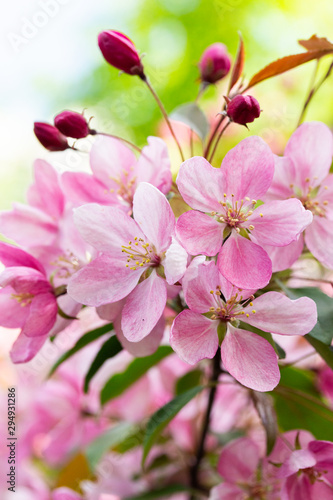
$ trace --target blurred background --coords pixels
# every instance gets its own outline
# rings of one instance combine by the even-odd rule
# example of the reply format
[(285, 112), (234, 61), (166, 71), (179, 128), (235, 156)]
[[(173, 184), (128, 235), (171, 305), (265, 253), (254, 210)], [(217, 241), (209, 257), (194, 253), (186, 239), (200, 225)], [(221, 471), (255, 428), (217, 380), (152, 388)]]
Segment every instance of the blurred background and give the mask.
[[(33, 121), (52, 121), (54, 116), (63, 109), (86, 110), (86, 116), (95, 116), (91, 124), (97, 128), (124, 136), (142, 146), (148, 134), (166, 134), (157, 106), (139, 79), (120, 74), (105, 63), (97, 46), (97, 34), (104, 29), (115, 29), (124, 32), (132, 38), (141, 54), (145, 54), (144, 63), (149, 76), (169, 112), (181, 103), (194, 100), (198, 91), (198, 73), (197, 64), (204, 49), (216, 40), (225, 43), (233, 59), (237, 49), (239, 31), (243, 34), (246, 50), (245, 74), (247, 78), (276, 58), (303, 51), (296, 40), (309, 38), (313, 33), (333, 39), (332, 27), (333, 5), (332, 0), (317, 0), (316, 4), (299, 0), (151, 0), (96, 0), (92, 2), (76, 0), (16, 0), (5, 5), (6, 14), (0, 17), (2, 74), (0, 82), (0, 132), (1, 138), (0, 161), (0, 209), (9, 208), (13, 200), (24, 201), (26, 189), (32, 175), (32, 162), (37, 157), (46, 158), (60, 169), (83, 169), (87, 167), (87, 155), (69, 152), (49, 154), (39, 145), (33, 133)], [(264, 113), (250, 126), (251, 134), (261, 135), (271, 146), (275, 152), (282, 152), (287, 139), (296, 126), (300, 112), (308, 91), (315, 61), (259, 85), (254, 92)], [(324, 85), (313, 101), (305, 119), (324, 120), (329, 126), (333, 126), (333, 77)], [(210, 88), (201, 99), (199, 103), (212, 120), (221, 108), (226, 85), (223, 81), (218, 86)], [(230, 131), (215, 160), (220, 161), (226, 149), (250, 133), (244, 128), (233, 126)], [(320, 64), (319, 75), (327, 69), (331, 58), (327, 56)], [(177, 154), (170, 140), (171, 152), (175, 170), (179, 164)], [(82, 149), (90, 149), (87, 143)]]

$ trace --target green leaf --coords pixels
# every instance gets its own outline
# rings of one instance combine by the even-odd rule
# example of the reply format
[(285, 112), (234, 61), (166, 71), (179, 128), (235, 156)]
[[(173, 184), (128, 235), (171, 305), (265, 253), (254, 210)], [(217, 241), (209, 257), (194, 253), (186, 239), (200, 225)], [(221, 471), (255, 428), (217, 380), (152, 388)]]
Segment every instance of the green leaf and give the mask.
[(146, 432), (143, 445), (143, 449), (142, 468), (150, 450), (160, 434), (168, 424), (185, 405), (198, 394), (203, 390), (204, 386), (198, 386), (178, 395), (171, 401), (154, 413), (148, 422), (146, 429)]
[(101, 403), (104, 404), (108, 401), (120, 395), (147, 372), (152, 367), (158, 363), (164, 358), (174, 352), (169, 346), (160, 346), (156, 352), (149, 356), (133, 360), (127, 367), (124, 372), (113, 375), (106, 383), (101, 392)]
[(72, 348), (61, 356), (56, 362), (51, 369), (48, 376), (51, 376), (59, 366), (65, 361), (75, 354), (80, 350), (85, 347), (90, 343), (93, 342), (103, 335), (107, 334), (113, 330), (113, 325), (111, 323), (86, 333), (80, 338)]
[(275, 402), (275, 407), (279, 428), (283, 432), (295, 429), (304, 429), (310, 432), (318, 439), (333, 440), (333, 412), (321, 399), (316, 388), (314, 374), (308, 371), (295, 368), (296, 367), (284, 367), (281, 371), (281, 380), (279, 386), (271, 393)]
[(204, 140), (207, 135), (209, 131), (209, 124), (205, 115), (196, 103), (191, 102), (182, 105), (178, 107), (171, 112), (170, 117), (172, 120), (179, 121), (187, 125), (203, 140)]
[(273, 449), (277, 436), (278, 429), (277, 424), (276, 413), (274, 408), (273, 401), (272, 397), (264, 393), (259, 392), (255, 391), (251, 391), (251, 396), (252, 400), (260, 418), (266, 434), (266, 455), (269, 455)]
[(123, 348), (116, 336), (112, 336), (104, 343), (94, 359), (85, 377), (84, 386), (84, 392), (87, 393), (89, 389), (89, 383), (93, 377), (101, 367), (108, 359), (113, 357), (119, 353)]
[(154, 500), (160, 498), (165, 498), (165, 497), (169, 498), (173, 495), (177, 493), (186, 492), (190, 493), (194, 491), (187, 487), (181, 484), (172, 484), (174, 485), (169, 485), (149, 492), (143, 493), (137, 496), (133, 496), (124, 498), (124, 500)]
[(93, 441), (87, 448), (85, 452), (89, 465), (92, 471), (94, 471), (104, 454), (124, 441), (132, 434), (135, 428), (134, 424), (127, 422), (122, 422), (113, 427)]
[(289, 297), (294, 300), (295, 299), (306, 296), (312, 299), (317, 304), (318, 318), (318, 322), (309, 334), (312, 337), (327, 345), (331, 345), (333, 338), (333, 299), (317, 288), (313, 287), (295, 288), (288, 288), (279, 281), (276, 280), (281, 287)]
[(332, 347), (327, 345), (313, 337), (308, 334), (309, 335), (305, 335), (306, 340), (314, 347), (317, 352), (325, 361), (328, 365), (329, 367), (333, 369), (333, 352)]
[(196, 369), (188, 372), (177, 380), (175, 388), (175, 394), (178, 395), (190, 389), (199, 385), (202, 374), (202, 370)]

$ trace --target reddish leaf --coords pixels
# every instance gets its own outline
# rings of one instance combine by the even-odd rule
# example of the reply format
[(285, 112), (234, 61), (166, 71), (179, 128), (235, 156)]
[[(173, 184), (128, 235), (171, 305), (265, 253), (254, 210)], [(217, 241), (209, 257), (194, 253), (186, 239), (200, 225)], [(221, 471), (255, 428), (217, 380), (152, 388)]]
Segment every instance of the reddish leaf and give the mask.
[(239, 32), (239, 43), (235, 62), (233, 68), (230, 82), (228, 94), (233, 87), (237, 82), (241, 76), (242, 74), (245, 60), (245, 56), (244, 43), (241, 35)]
[(330, 49), (309, 51), (304, 53), (296, 54), (284, 57), (273, 62), (268, 65), (261, 70), (252, 77), (246, 89), (247, 90), (257, 84), (269, 78), (276, 76), (301, 65), (312, 60), (318, 59), (328, 54), (333, 53), (333, 47)]
[(307, 40), (298, 40), (298, 43), (302, 46), (308, 51), (325, 50), (329, 50), (329, 51), (333, 50), (333, 43), (331, 42), (326, 38), (320, 38), (316, 36), (318, 35), (313, 35), (312, 37)]

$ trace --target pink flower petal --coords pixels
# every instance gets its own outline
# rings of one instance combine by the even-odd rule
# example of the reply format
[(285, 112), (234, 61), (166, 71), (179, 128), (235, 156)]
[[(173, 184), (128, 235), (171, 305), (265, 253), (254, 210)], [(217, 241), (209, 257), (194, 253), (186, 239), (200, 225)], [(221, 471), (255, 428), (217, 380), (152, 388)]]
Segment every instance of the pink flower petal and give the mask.
[(52, 288), (50, 284), (46, 279), (45, 276), (35, 269), (30, 268), (26, 267), (16, 267), (12, 266), (5, 269), (0, 275), (0, 286), (3, 287), (10, 285), (14, 289), (16, 293), (29, 293), (34, 295), (51, 291)]
[(200, 253), (209, 256), (215, 256), (221, 248), (223, 240), (223, 232), (225, 225), (220, 223), (208, 215), (198, 212), (200, 211), (191, 210), (181, 215), (177, 221), (176, 232), (178, 238), (189, 254), (196, 255)]
[(174, 214), (168, 201), (165, 196), (154, 186), (145, 182), (139, 184), (135, 193), (133, 201), (133, 215), (136, 222), (146, 236), (155, 246), (158, 253), (165, 251), (171, 243), (175, 228), (176, 223)]
[(60, 487), (62, 488), (58, 488), (52, 492), (52, 500), (80, 500), (83, 498), (74, 491), (66, 487)]
[(192, 266), (185, 275), (182, 282), (185, 300), (189, 308), (196, 313), (207, 313), (212, 306), (217, 307), (215, 297), (210, 292), (211, 290), (215, 291), (220, 284), (220, 274), (217, 267), (213, 261), (207, 261), (196, 266)]
[(148, 335), (138, 342), (131, 342), (125, 337), (121, 328), (121, 317), (117, 318), (114, 324), (115, 329), (117, 333), (117, 336), (124, 349), (125, 349), (131, 354), (136, 357), (144, 357), (152, 354), (156, 351), (160, 344), (162, 340), (164, 334), (165, 326), (165, 319), (163, 315), (162, 315), (155, 326)]
[[(304, 474), (299, 475), (295, 474), (287, 478), (284, 484), (281, 491), (281, 500), (314, 500), (312, 486), (308, 476)], [(319, 500), (330, 500), (329, 498), (325, 499), (325, 498)]]
[(211, 489), (210, 493), (209, 500), (244, 500), (244, 490), (237, 486), (233, 484), (223, 483)]
[(304, 246), (304, 239), (302, 233), (298, 239), (294, 241), (288, 245), (283, 247), (278, 247), (266, 245), (262, 245), (268, 254), (272, 262), (272, 271), (276, 272), (285, 270), (289, 268), (295, 263), (302, 253)]
[(65, 172), (62, 176), (62, 182), (64, 191), (68, 199), (77, 205), (96, 202), (104, 205), (119, 204), (116, 194), (110, 192), (110, 190), (95, 177), (89, 174), (81, 172)]
[(212, 359), (217, 351), (219, 343), (217, 333), (218, 321), (214, 321), (190, 310), (184, 310), (176, 317), (173, 323), (170, 334), (170, 342), (171, 346), (182, 360), (192, 365), (205, 358)]
[(241, 200), (248, 196), (251, 199), (261, 199), (268, 189), (272, 181), (274, 172), (274, 156), (269, 147), (260, 137), (253, 136), (245, 139), (227, 153), (222, 163), (221, 169), (225, 172), (226, 185), (225, 186), (225, 191), (229, 199), (233, 193), (235, 200)]
[(120, 316), (121, 313), (126, 300), (127, 299), (122, 299), (118, 301), (113, 303), (111, 303), (102, 305), (96, 308), (96, 311), (100, 318), (111, 322), (114, 322), (118, 316)]
[(228, 324), (226, 335), (222, 343), (221, 350), (222, 359), (225, 369), (238, 381), (245, 386), (258, 391), (263, 392), (273, 390), (279, 382), (280, 378), (280, 374), (277, 361), (277, 356), (273, 348), (266, 339), (251, 332), (236, 328)]
[(23, 327), (24, 324), (29, 314), (29, 306), (23, 307), (16, 299), (12, 297), (12, 294), (15, 294), (15, 290), (9, 286), (0, 290), (0, 322), (1, 326), (8, 328), (14, 328)]
[(219, 211), (221, 208), (219, 201), (224, 200), (223, 195), (225, 191), (224, 185), (225, 185), (223, 170), (212, 167), (203, 157), (193, 157), (183, 163), (180, 167), (177, 179), (177, 186), (184, 200), (190, 207), (203, 212)]
[(155, 326), (163, 313), (166, 303), (167, 297), (167, 293), (165, 281), (153, 270), (150, 276), (139, 284), (128, 297), (122, 312), (122, 318), (121, 325), (124, 336), (131, 342), (138, 342), (147, 336)]
[(117, 259), (114, 259), (106, 254), (102, 254), (89, 264), (77, 272), (70, 278), (67, 289), (67, 293), (75, 300), (79, 303), (96, 307), (105, 304), (118, 301), (128, 295), (136, 286), (143, 271), (141, 267), (134, 271), (126, 268), (124, 263)]
[(317, 464), (317, 468), (329, 470), (332, 475), (333, 469), (333, 443), (328, 441), (311, 441), (308, 446), (309, 451), (314, 454)]
[(295, 185), (296, 179), (296, 171), (295, 166), (293, 162), (290, 158), (285, 157), (281, 157), (274, 155), (275, 167), (273, 180), (264, 198), (265, 201), (278, 200), (284, 200), (290, 198), (294, 195), (294, 191), (293, 186), (298, 187)]
[(305, 242), (308, 248), (315, 258), (325, 266), (329, 268), (333, 269), (333, 231), (332, 222), (327, 219), (315, 216), (313, 222), (307, 229), (305, 233)]
[(326, 218), (332, 221), (333, 219), (333, 174), (329, 174), (322, 182), (320, 187), (316, 196), (316, 201), (318, 201), (321, 206), (320, 208), (325, 208), (325, 214)]
[(293, 474), (294, 474), (300, 470), (313, 467), (316, 463), (316, 459), (314, 454), (308, 450), (300, 449), (301, 450), (296, 450), (292, 452), (289, 458), (283, 463), (281, 467), (277, 470), (276, 475), (279, 478), (283, 478), (288, 477)]
[(297, 199), (288, 199), (290, 200), (268, 202), (258, 207), (247, 220), (247, 228), (251, 224), (255, 227), (251, 232), (255, 238), (256, 242), (260, 245), (285, 246), (296, 240), (301, 232), (313, 221), (313, 215), (309, 210), (305, 210), (301, 202)]
[(253, 478), (255, 477), (255, 472), (259, 464), (260, 455), (258, 446), (254, 441), (248, 438), (239, 438), (229, 443), (222, 449), (217, 468), (219, 473), (227, 482), (234, 483), (251, 483)]
[(233, 232), (223, 246), (218, 258), (217, 264), (222, 275), (229, 281), (236, 286), (243, 289), (259, 289), (265, 287), (268, 283), (272, 274), (272, 264), (267, 253), (263, 248), (249, 240)]
[(158, 188), (162, 193), (167, 194), (170, 190), (172, 182), (172, 178), (170, 166), (170, 160), (166, 143), (160, 138), (158, 137), (148, 136), (148, 146), (146, 146), (142, 149), (142, 153), (139, 158), (136, 166), (137, 182), (139, 183), (144, 181), (148, 182)]
[(21, 249), (13, 245), (4, 242), (0, 242), (0, 260), (6, 267), (17, 266), (19, 267), (24, 266), (36, 269), (45, 275), (45, 271), (43, 267), (38, 260), (28, 253)]
[[(122, 245), (128, 245), (135, 237), (144, 238), (144, 235), (134, 220), (118, 208), (103, 206), (96, 204), (86, 204), (74, 210), (74, 221), (82, 237), (86, 241), (98, 250), (104, 252), (111, 252), (119, 258), (122, 258)], [(125, 255), (123, 256), (124, 264), (126, 261)]]
[[(264, 294), (257, 298), (253, 302), (253, 307), (249, 306), (244, 309), (244, 312), (249, 314), (248, 319), (244, 316), (242, 319), (246, 322), (254, 326), (267, 332), (284, 335), (304, 335), (312, 330), (317, 322), (317, 310), (315, 302), (311, 299), (307, 297), (302, 297), (296, 300), (292, 300), (280, 293), (271, 291)], [(256, 311), (253, 315), (252, 310)]]
[(162, 262), (167, 282), (171, 285), (175, 283), (181, 279), (186, 271), (188, 259), (188, 255), (185, 249), (179, 244), (175, 238), (173, 238), (172, 243), (168, 249), (166, 253), (165, 258)]
[(34, 162), (34, 167), (35, 181), (28, 191), (27, 197), (29, 204), (45, 212), (56, 219), (60, 217), (64, 209), (65, 203), (65, 199), (59, 183), (59, 175), (51, 165), (45, 161), (39, 159)]
[[(285, 149), (285, 156), (291, 158), (295, 165), (295, 171), (297, 175), (294, 184), (306, 190), (308, 185), (315, 186), (319, 185), (322, 180), (328, 175), (331, 164), (333, 153), (333, 139), (331, 131), (324, 123), (318, 122), (309, 122), (301, 125), (291, 136)], [(305, 181), (308, 177), (309, 181)]]
[(58, 309), (55, 297), (52, 293), (44, 293), (35, 296), (32, 300), (29, 309), (29, 315), (25, 323), (21, 333), (29, 337), (35, 337), (47, 335), (55, 324), (57, 316), (57, 311)]
[(97, 136), (91, 149), (90, 156), (91, 169), (98, 180), (108, 187), (117, 189), (120, 186), (114, 180), (122, 180), (124, 177), (124, 172), (130, 172), (135, 165), (137, 160), (133, 152), (119, 140), (110, 137), (102, 136)]
[(31, 360), (40, 350), (46, 341), (48, 337), (46, 335), (35, 337), (27, 337), (22, 331), (16, 340), (13, 345), (10, 352), (10, 357), (13, 363), (25, 363)]

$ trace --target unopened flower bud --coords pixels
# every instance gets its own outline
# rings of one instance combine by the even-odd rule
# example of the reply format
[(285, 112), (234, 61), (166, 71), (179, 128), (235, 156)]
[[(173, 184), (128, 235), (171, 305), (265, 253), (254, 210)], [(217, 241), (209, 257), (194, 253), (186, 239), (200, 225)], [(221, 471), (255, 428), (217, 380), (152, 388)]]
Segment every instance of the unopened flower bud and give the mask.
[(238, 95), (228, 102), (226, 110), (228, 117), (234, 122), (243, 125), (253, 122), (255, 119), (259, 117), (261, 112), (259, 102), (252, 96), (248, 96)]
[(201, 75), (201, 81), (208, 83), (214, 83), (221, 79), (227, 75), (230, 69), (231, 65), (231, 61), (225, 45), (221, 43), (214, 43), (207, 48), (202, 55), (201, 59), (199, 63), (199, 68)]
[(54, 122), (57, 129), (63, 134), (68, 137), (74, 138), (78, 139), (83, 138), (88, 136), (90, 132), (88, 124), (86, 120), (83, 115), (73, 111), (63, 111), (55, 117)]
[(66, 150), (69, 146), (67, 139), (56, 127), (47, 123), (41, 122), (34, 122), (34, 132), (36, 136), (39, 141), (44, 147), (50, 151), (61, 151)]
[(146, 79), (140, 58), (135, 46), (129, 38), (123, 34), (119, 32), (111, 30), (107, 30), (99, 34), (98, 41), (99, 46), (102, 53), (107, 62), (116, 68), (130, 75), (137, 75), (144, 80)]

